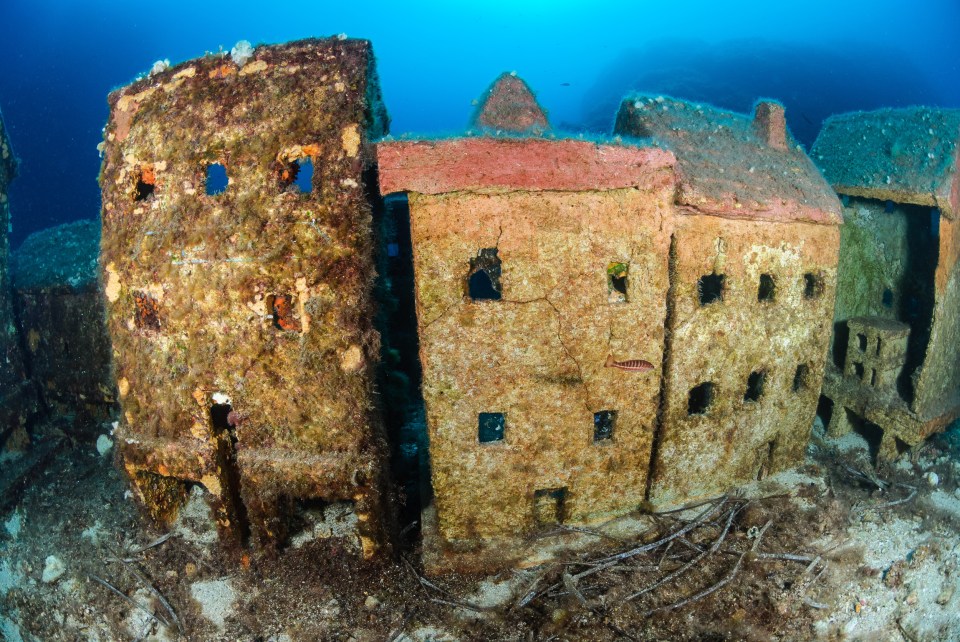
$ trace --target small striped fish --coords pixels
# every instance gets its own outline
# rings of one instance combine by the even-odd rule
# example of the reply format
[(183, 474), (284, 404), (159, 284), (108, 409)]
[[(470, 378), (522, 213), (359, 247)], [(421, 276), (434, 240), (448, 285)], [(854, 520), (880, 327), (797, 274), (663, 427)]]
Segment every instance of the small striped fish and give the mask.
[(648, 361), (635, 359), (623, 361), (615, 361), (612, 355), (608, 355), (605, 365), (605, 367), (612, 367), (627, 371), (639, 372), (651, 370), (655, 367), (650, 363)]

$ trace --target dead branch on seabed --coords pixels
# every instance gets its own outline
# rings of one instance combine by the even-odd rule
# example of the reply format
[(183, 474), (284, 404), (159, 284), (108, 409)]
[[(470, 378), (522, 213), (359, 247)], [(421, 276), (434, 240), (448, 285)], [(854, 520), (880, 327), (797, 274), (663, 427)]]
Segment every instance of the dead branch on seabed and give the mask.
[[(471, 602), (459, 599), (450, 592), (442, 588), (419, 574), (407, 558), (403, 557), (403, 561), (410, 572), (417, 580), (431, 602), (451, 606), (462, 608), (479, 613), (497, 611), (497, 608), (478, 605)], [(442, 596), (444, 597), (436, 597), (431, 591)]]
[(154, 621), (170, 629), (171, 625), (161, 614), (152, 611), (145, 605), (129, 597), (113, 585), (102, 578), (92, 574), (87, 574), (88, 578), (96, 582), (106, 588), (132, 606), (144, 612)]
[[(185, 636), (185, 630), (181, 621), (170, 603), (156, 587), (130, 562), (111, 551), (113, 558), (108, 558), (109, 561), (115, 561), (121, 563), (127, 571), (131, 573), (136, 579), (144, 585), (147, 589), (160, 603), (167, 612), (179, 633)], [(168, 628), (171, 625), (167, 624)]]

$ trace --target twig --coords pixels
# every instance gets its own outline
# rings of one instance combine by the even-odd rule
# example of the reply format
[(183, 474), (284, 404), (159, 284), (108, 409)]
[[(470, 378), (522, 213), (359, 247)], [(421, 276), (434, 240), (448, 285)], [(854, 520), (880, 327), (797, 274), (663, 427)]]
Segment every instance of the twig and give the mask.
[(891, 507), (907, 503), (914, 499), (918, 493), (918, 489), (913, 488), (909, 495), (904, 498), (897, 500), (886, 502), (872, 507), (870, 508), (877, 509), (882, 509)]
[(100, 584), (134, 607), (139, 609), (148, 615), (154, 620), (170, 629), (170, 622), (165, 619), (162, 615), (153, 612), (144, 605), (126, 595), (114, 586), (105, 580), (93, 574), (87, 574), (87, 577)]
[(641, 617), (646, 618), (653, 614), (658, 612), (677, 609), (699, 600), (715, 592), (730, 583), (735, 577), (741, 568), (742, 562), (747, 554), (745, 551), (740, 556), (731, 571), (721, 580), (712, 586), (697, 593), (689, 597), (674, 603), (652, 609), (644, 613)]
[(809, 556), (783, 553), (756, 553), (753, 557), (758, 560), (779, 560), (792, 561), (804, 563), (808, 563), (814, 561), (815, 558)]
[(129, 555), (137, 555), (145, 551), (160, 545), (172, 538), (178, 536), (177, 532), (172, 531), (167, 533), (147, 544), (139, 548), (129, 552)]
[(403, 558), (407, 566), (417, 579), (424, 589), (431, 589), (451, 599), (441, 599), (430, 596), (432, 602), (460, 607), (477, 612), (488, 612), (496, 610), (496, 608), (480, 606), (464, 600), (459, 599), (448, 591), (445, 590), (418, 574), (407, 558)]
[[(706, 557), (716, 552), (728, 534), (734, 518), (739, 511), (735, 509), (730, 509), (727, 521), (723, 530), (709, 549), (705, 550), (688, 562), (651, 585), (624, 598), (622, 602), (631, 601), (662, 586), (676, 577), (684, 573), (696, 564)], [(762, 530), (761, 533), (757, 538), (758, 542), (762, 536)], [(767, 526), (772, 523), (768, 521)]]
[(400, 625), (396, 630), (392, 630), (387, 639), (387, 642), (395, 642), (403, 632), (406, 626), (413, 615), (413, 610), (409, 610), (411, 611), (406, 612), (404, 617)]
[(762, 538), (766, 531), (771, 525), (773, 522), (773, 520), (768, 520), (762, 528), (760, 529), (755, 538), (751, 549), (752, 553), (756, 551)]
[(817, 602), (808, 597), (803, 599), (803, 604), (809, 607), (820, 610), (829, 608), (826, 604)]
[(115, 559), (123, 564), (125, 568), (139, 580), (154, 596), (159, 601), (170, 616), (180, 634), (185, 633), (182, 623), (171, 605), (162, 594), (155, 586), (130, 563), (118, 557)]

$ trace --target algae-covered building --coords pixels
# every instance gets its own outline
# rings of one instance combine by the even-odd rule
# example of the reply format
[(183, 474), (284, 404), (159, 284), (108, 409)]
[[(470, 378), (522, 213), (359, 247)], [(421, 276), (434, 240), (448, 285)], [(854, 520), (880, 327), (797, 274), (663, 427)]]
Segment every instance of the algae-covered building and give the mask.
[[(546, 138), (536, 134), (547, 129), (546, 117), (521, 79), (505, 74), (494, 84), (474, 118), (474, 128), (489, 135), (422, 141), (391, 141), (377, 145), (381, 192), (408, 194), (434, 503), (424, 516), (424, 560), (429, 570), (484, 568), (521, 558), (530, 531), (563, 523), (585, 523), (625, 512), (643, 503), (657, 414), (668, 286), (669, 218), (674, 187), (673, 156), (657, 147)], [(608, 357), (654, 363), (653, 370), (635, 372), (605, 367)]]
[(386, 132), (387, 122), (369, 42), (336, 38), (253, 48), (239, 46), (229, 55), (210, 55), (156, 72), (112, 93), (103, 149), (102, 275), (122, 413), (118, 436), (119, 455), (138, 497), (155, 517), (170, 521), (193, 484), (206, 489), (223, 534), (241, 543), (249, 533), (255, 543), (268, 547), (284, 540), (293, 511), (316, 502), (352, 501), (366, 558), (385, 548), (390, 511), (385, 490), (384, 443), (371, 389), (380, 340), (372, 325), (371, 289), (374, 278), (370, 188), (365, 142)]
[(18, 331), (11, 302), (11, 285), (9, 269), (10, 250), (8, 233), (11, 223), (11, 214), (8, 187), (17, 174), (18, 162), (6, 132), (3, 118), (0, 114), (0, 449), (18, 450), (26, 447), (29, 443), (28, 426), (37, 411), (35, 390), (26, 376)]
[(535, 100), (520, 79), (507, 75), (498, 80), (482, 102), (472, 126), (482, 135), (427, 141), (390, 141), (377, 145), (381, 191), (408, 193), (435, 510), (425, 515), (427, 569), (461, 568), (522, 556), (529, 532), (558, 523), (583, 525), (627, 512), (648, 502), (659, 509), (722, 493), (736, 485), (800, 462), (815, 412), (829, 338), (839, 238), (840, 203), (805, 154), (790, 140), (779, 104), (760, 103), (754, 118), (660, 97), (633, 97), (622, 103), (616, 133), (647, 140), (596, 142), (551, 137)]
[(667, 507), (724, 491), (736, 485), (801, 462), (814, 418), (830, 333), (839, 240), (840, 204), (813, 164), (788, 133), (782, 106), (774, 102), (758, 102), (752, 117), (665, 97), (637, 96), (624, 99), (616, 120), (617, 134), (658, 139), (677, 156), (678, 183), (673, 208), (667, 328), (669, 340), (663, 370), (663, 410), (651, 475), (649, 500), (655, 507)]
[(879, 457), (889, 459), (943, 427), (960, 414), (960, 361), (955, 350), (960, 336), (960, 234), (956, 217), (960, 214), (960, 143), (960, 110), (913, 108), (843, 114), (827, 119), (811, 154), (834, 189), (844, 198), (840, 264), (831, 361), (827, 369), (823, 393), (832, 403), (828, 428), (837, 437), (854, 427), (875, 443)]

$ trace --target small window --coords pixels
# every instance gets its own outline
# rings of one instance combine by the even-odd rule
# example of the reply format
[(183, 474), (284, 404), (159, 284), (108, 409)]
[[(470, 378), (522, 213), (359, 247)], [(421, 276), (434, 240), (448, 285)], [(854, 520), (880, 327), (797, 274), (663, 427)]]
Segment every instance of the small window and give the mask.
[(865, 369), (863, 363), (854, 363), (854, 370), (856, 375), (858, 379), (862, 380), (864, 376)]
[(700, 306), (703, 306), (723, 300), (724, 289), (725, 285), (725, 275), (709, 274), (701, 277), (698, 281), (698, 294)]
[(485, 443), (500, 442), (504, 440), (505, 426), (505, 415), (502, 413), (479, 413), (478, 418), (478, 439), (480, 443)]
[(143, 165), (138, 170), (136, 174), (136, 180), (134, 192), (134, 201), (144, 201), (153, 195), (155, 190), (156, 180), (155, 171), (153, 165)]
[(711, 382), (705, 382), (691, 389), (689, 393), (688, 404), (688, 415), (705, 415), (713, 402), (714, 394), (714, 384)]
[(561, 524), (564, 520), (565, 504), (567, 489), (564, 487), (560, 488), (556, 488), (536, 490), (534, 494), (534, 508), (535, 520), (538, 526), (545, 526)]
[(236, 421), (231, 421), (232, 405), (225, 403), (215, 403), (210, 406), (209, 414), (210, 418), (210, 424), (215, 434), (225, 431), (233, 432)]
[(468, 281), (468, 293), (470, 298), (475, 301), (484, 300), (501, 300), (501, 261), (498, 256), (498, 248), (484, 248), (479, 251), (477, 256), (470, 259), (470, 271)]
[(295, 318), (294, 311), (294, 301), (292, 296), (286, 294), (268, 295), (266, 302), (268, 313), (272, 318), (272, 323), (275, 328), (280, 330), (300, 332), (302, 328), (300, 322)]
[(877, 370), (875, 369), (871, 369), (871, 381), (870, 385), (875, 388), (877, 384)]
[(611, 262), (607, 268), (608, 298), (608, 302), (613, 303), (624, 303), (628, 301), (628, 274), (629, 264), (621, 262)]
[(281, 192), (292, 188), (301, 193), (309, 193), (313, 191), (313, 184), (314, 166), (311, 157), (304, 157), (288, 162), (282, 162), (278, 163), (277, 172), (277, 179)]
[(867, 338), (865, 334), (857, 334), (858, 345), (860, 352), (866, 352), (867, 348)]
[(772, 302), (775, 297), (775, 282), (771, 274), (761, 274), (759, 280), (758, 295), (757, 297), (759, 302)]
[(760, 400), (764, 393), (766, 374), (764, 371), (755, 371), (750, 374), (747, 383), (747, 387), (743, 399), (746, 402), (756, 402)]
[(804, 297), (807, 299), (815, 299), (821, 297), (825, 290), (825, 285), (823, 276), (821, 274), (809, 272), (804, 274)]
[(806, 364), (799, 364), (796, 369), (792, 387), (794, 392), (800, 392), (809, 389), (811, 384), (810, 379), (810, 367)]
[(207, 166), (205, 185), (206, 194), (212, 196), (218, 195), (224, 193), (227, 189), (229, 181), (225, 166), (219, 163), (214, 163)]
[(894, 296), (892, 290), (888, 288), (885, 288), (882, 294), (882, 305), (889, 309), (893, 307), (894, 300)]
[(604, 410), (594, 414), (594, 442), (600, 442), (612, 440), (614, 432), (615, 424), (617, 415), (616, 411)]

